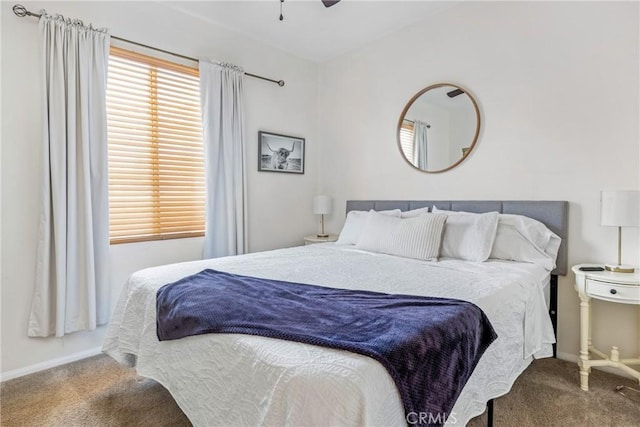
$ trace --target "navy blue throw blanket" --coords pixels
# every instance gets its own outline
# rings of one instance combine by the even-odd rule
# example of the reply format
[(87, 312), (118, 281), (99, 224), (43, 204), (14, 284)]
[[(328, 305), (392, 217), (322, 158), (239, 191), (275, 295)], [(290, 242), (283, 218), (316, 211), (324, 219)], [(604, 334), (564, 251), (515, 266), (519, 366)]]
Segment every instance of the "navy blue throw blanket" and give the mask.
[(461, 391), (485, 350), (497, 337), (485, 314), (474, 304), (460, 300), (331, 288), (244, 276), (211, 270), (205, 270), (162, 287), (157, 291), (157, 336), (161, 341), (208, 333), (236, 333), (263, 336), (346, 350), (373, 358), (386, 368), (396, 385), (403, 402), (408, 424), (442, 424), (448, 416)]

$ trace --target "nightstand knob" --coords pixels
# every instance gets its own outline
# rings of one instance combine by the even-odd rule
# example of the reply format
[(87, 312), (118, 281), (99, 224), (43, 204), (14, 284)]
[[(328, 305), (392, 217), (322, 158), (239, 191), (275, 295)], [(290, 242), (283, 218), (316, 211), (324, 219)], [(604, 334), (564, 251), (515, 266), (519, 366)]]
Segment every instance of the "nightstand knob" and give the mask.
[(614, 295), (617, 294), (617, 290), (615, 289), (610, 289), (610, 293)]

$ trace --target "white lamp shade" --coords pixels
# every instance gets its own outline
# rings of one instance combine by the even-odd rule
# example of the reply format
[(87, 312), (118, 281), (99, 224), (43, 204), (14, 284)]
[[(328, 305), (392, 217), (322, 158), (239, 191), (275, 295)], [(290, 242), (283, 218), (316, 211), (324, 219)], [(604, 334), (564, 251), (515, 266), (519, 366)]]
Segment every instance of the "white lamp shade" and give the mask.
[(332, 201), (331, 197), (323, 195), (313, 197), (313, 214), (329, 214), (332, 209)]
[(640, 191), (601, 191), (601, 225), (606, 226), (640, 227)]

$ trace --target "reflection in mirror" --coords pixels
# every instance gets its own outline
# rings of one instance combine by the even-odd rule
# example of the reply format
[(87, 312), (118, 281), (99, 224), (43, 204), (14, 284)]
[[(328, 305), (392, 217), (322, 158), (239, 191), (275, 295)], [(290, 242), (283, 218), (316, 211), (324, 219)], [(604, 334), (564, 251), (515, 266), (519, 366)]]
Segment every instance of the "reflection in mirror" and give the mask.
[(400, 149), (406, 160), (417, 169), (427, 172), (443, 172), (456, 166), (466, 158), (473, 149), (476, 143), (480, 127), (480, 119), (478, 107), (472, 96), (463, 88), (452, 84), (443, 83), (430, 86), (417, 93), (406, 105), (400, 117), (397, 136)]

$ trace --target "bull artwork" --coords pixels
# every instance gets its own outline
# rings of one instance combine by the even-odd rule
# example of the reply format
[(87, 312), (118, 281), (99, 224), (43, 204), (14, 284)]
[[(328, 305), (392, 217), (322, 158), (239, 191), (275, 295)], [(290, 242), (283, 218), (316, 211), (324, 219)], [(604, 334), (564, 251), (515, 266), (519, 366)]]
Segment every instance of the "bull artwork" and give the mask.
[(303, 138), (260, 131), (258, 133), (258, 171), (263, 172), (272, 172), (292, 174), (304, 174), (305, 139)]
[(267, 143), (267, 146), (272, 153), (271, 156), (271, 160), (270, 164), (273, 169), (277, 169), (284, 170), (288, 169), (289, 165), (288, 158), (293, 151), (295, 147), (295, 141), (292, 146), (291, 151), (283, 147), (273, 150)]

